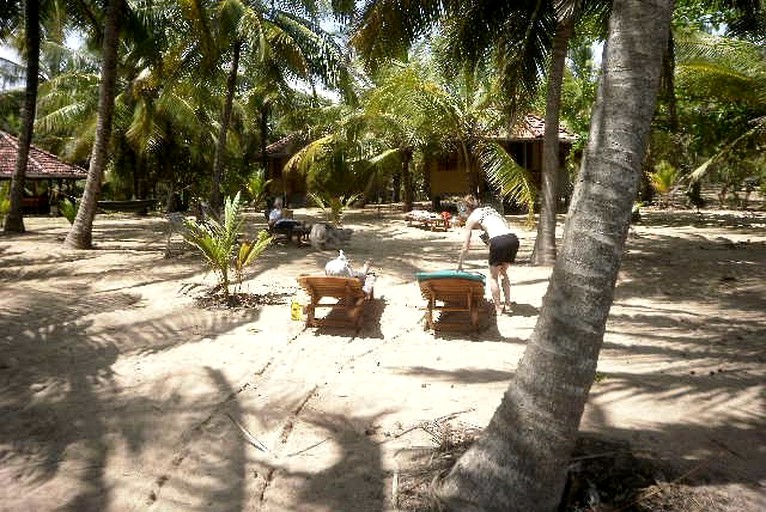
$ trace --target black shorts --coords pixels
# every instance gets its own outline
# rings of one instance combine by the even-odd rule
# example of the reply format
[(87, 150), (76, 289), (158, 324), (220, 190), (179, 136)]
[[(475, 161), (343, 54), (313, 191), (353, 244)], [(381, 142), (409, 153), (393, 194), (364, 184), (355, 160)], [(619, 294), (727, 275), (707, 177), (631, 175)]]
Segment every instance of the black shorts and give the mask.
[(510, 233), (504, 235), (498, 236), (490, 239), (489, 244), (489, 265), (494, 266), (506, 263), (513, 263), (519, 248), (519, 240), (515, 234)]

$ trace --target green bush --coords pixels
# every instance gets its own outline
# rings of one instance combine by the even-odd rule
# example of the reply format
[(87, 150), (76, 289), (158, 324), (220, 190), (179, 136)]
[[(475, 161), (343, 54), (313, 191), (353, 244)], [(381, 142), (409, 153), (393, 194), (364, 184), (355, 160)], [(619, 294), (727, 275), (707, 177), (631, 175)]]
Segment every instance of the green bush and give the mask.
[(63, 217), (65, 217), (70, 224), (73, 224), (74, 220), (76, 216), (78, 207), (76, 203), (67, 198), (65, 198), (60, 201), (59, 206), (59, 211)]
[(10, 199), (8, 195), (9, 193), (9, 184), (2, 184), (0, 187), (0, 227), (2, 226), (7, 215), (10, 209)]
[(655, 165), (655, 171), (649, 174), (651, 186), (660, 197), (660, 206), (668, 207), (677, 187), (680, 174), (677, 168), (663, 159)]
[(243, 222), (242, 215), (243, 204), (240, 200), (240, 196), (238, 192), (233, 199), (229, 197), (225, 198), (223, 218), (219, 220), (211, 217), (199, 222), (192, 219), (185, 219), (183, 235), (186, 241), (199, 249), (218, 279), (218, 289), (222, 292), (225, 303), (231, 305), (231, 295), (229, 289), (231, 282), (231, 271), (234, 270), (236, 282), (241, 284), (245, 267), (251, 264), (268, 246), (273, 239), (267, 232), (262, 230), (255, 241), (247, 240), (238, 244), (239, 232)]
[(363, 196), (361, 193), (352, 195), (347, 197), (345, 196), (336, 197), (311, 193), (309, 195), (312, 200), (323, 212), (328, 222), (338, 228), (342, 223), (343, 214), (346, 209)]

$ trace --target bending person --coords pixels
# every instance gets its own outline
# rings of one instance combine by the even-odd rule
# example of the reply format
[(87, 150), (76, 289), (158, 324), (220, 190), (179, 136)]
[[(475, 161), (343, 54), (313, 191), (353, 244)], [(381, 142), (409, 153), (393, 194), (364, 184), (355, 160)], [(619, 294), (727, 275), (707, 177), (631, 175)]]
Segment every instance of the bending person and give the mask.
[[(473, 229), (479, 229), (483, 231), (481, 237), (483, 241), (489, 245), (489, 285), (496, 312), (501, 313), (511, 308), (510, 283), (507, 273), (508, 267), (514, 262), (519, 246), (519, 241), (516, 235), (511, 231), (503, 217), (493, 208), (489, 206), (479, 206), (478, 200), (469, 194), (461, 200), (458, 206), (459, 216), (465, 220), (465, 235), (458, 262), (458, 270), (461, 271), (465, 255), (469, 250)], [(501, 302), (500, 289), (502, 285), (505, 304)]]

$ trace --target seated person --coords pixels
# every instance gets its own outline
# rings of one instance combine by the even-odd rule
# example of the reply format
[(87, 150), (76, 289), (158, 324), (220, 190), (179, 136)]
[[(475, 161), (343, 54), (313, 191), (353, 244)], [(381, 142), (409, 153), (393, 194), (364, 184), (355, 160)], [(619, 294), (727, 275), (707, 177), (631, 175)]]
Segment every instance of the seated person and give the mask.
[(297, 221), (291, 218), (284, 218), (283, 202), (281, 198), (276, 198), (272, 208), (269, 213), (268, 220), (268, 224), (269, 230), (273, 232), (276, 231), (286, 233), (291, 240), (292, 238), (293, 231), (298, 227), (302, 226), (302, 222)]
[(371, 262), (367, 260), (360, 271), (355, 271), (346, 257), (343, 250), (339, 250), (339, 256), (326, 264), (325, 269), (325, 274), (329, 276), (352, 277), (359, 279), (363, 286), (363, 290), (368, 298), (372, 296), (374, 284), (376, 279), (376, 275), (369, 272)]

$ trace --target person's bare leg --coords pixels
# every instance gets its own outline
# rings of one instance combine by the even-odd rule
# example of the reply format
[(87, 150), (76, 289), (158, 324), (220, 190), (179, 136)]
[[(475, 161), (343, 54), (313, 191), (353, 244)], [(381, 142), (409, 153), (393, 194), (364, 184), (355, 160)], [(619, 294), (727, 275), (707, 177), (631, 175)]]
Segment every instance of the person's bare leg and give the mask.
[(493, 301), (495, 307), (495, 311), (499, 314), (503, 312), (503, 306), (501, 302), (500, 291), (500, 286), (498, 280), (501, 266), (489, 266), (490, 276), (489, 282), (490, 290)]
[(507, 273), (507, 271), (511, 264), (503, 263), (500, 267), (500, 275), (502, 278), (502, 285), (503, 293), (505, 300), (505, 309), (509, 312), (512, 304), (510, 289), (510, 282)]

